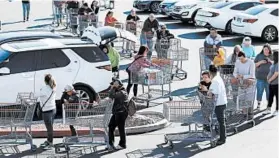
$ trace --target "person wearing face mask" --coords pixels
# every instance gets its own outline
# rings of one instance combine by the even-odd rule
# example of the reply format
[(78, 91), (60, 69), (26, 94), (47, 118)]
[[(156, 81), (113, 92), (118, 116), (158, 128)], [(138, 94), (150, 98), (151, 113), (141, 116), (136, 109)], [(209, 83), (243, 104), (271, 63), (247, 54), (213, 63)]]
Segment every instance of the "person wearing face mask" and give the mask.
[(210, 34), (205, 38), (204, 47), (207, 48), (218, 48), (222, 46), (222, 39), (221, 35), (219, 35), (216, 29), (212, 28), (210, 30)]
[(236, 45), (234, 48), (233, 53), (228, 57), (226, 61), (226, 65), (234, 65), (238, 59), (238, 54), (241, 50), (242, 52), (242, 49), (240, 45)]
[(266, 94), (266, 98), (268, 101), (269, 91), (269, 85), (267, 81), (267, 77), (269, 72), (269, 69), (273, 62), (271, 59), (272, 52), (271, 48), (269, 44), (265, 44), (260, 54), (257, 55), (254, 61), (256, 66), (256, 74), (257, 84), (256, 83), (257, 91), (257, 101), (258, 103), (257, 108), (260, 109), (263, 93), (265, 90)]
[(150, 14), (148, 18), (145, 20), (140, 37), (140, 44), (142, 45), (146, 45), (149, 49), (149, 51), (146, 58), (151, 59), (153, 48), (153, 42), (152, 40), (156, 31), (159, 29), (159, 23), (157, 19), (156, 20), (154, 14)]
[(251, 59), (255, 58), (256, 55), (255, 48), (252, 44), (252, 39), (249, 37), (245, 37), (243, 40), (242, 45), (242, 49), (245, 54), (247, 58)]

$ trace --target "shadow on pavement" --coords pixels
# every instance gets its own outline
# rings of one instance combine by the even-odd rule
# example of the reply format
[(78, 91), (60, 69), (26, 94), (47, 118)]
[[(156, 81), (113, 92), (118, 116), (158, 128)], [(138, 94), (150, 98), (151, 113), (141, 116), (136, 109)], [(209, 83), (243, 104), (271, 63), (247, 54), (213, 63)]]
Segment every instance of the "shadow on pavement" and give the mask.
[(2, 23), (3, 27), (5, 25), (9, 25), (13, 24), (22, 23), (24, 21), (15, 21), (13, 22), (6, 22)]
[(51, 17), (47, 18), (42, 18), (36, 19), (33, 21), (44, 21), (53, 20), (53, 18)]
[[(197, 32), (189, 33), (178, 35), (178, 37), (188, 39), (205, 39), (206, 37), (209, 33), (209, 31), (205, 30), (207, 31), (203, 31)], [(237, 36), (228, 34), (224, 31), (218, 31), (218, 32), (223, 38), (226, 37), (235, 37)], [(193, 28), (195, 28), (194, 26)]]
[(194, 87), (184, 88), (173, 91), (172, 91), (171, 95), (174, 96), (185, 96), (190, 97), (195, 96), (197, 95), (196, 90), (197, 90), (197, 86)]
[[(241, 46), (242, 40), (243, 40), (244, 36), (239, 36), (239, 37), (231, 39), (223, 40), (223, 45), (229, 47), (233, 47), (237, 44), (240, 44)], [(253, 37), (252, 40), (252, 44), (256, 46), (257, 46), (263, 45), (268, 42), (265, 42), (260, 38)], [(277, 45), (278, 43), (278, 39), (277, 41), (271, 42), (269, 44)]]
[(44, 27), (51, 26), (50, 22), (49, 24), (44, 24), (31, 26), (27, 27), (27, 29), (33, 29), (40, 28)]
[[(136, 14), (139, 15), (148, 15), (151, 13), (148, 11), (136, 11)], [(123, 12), (123, 14), (128, 15), (130, 14), (130, 10), (128, 11)], [(146, 19), (141, 19), (142, 21)]]
[(44, 152), (46, 151), (44, 150), (43, 150), (40, 148), (39, 148), (34, 152), (30, 150), (22, 151), (20, 153), (16, 154), (12, 154), (8, 156), (5, 156), (5, 158), (21, 158), (26, 156), (30, 157), (28, 156), (32, 156), (37, 157), (35, 156), (40, 155)]
[(166, 24), (167, 28), (170, 29), (194, 29), (192, 30), (199, 28), (197, 27), (192, 24), (187, 24), (180, 22), (175, 22), (177, 23)]
[(179, 23), (179, 21), (171, 18), (167, 16), (163, 16), (161, 17), (156, 17), (157, 20), (161, 22), (175, 22)]

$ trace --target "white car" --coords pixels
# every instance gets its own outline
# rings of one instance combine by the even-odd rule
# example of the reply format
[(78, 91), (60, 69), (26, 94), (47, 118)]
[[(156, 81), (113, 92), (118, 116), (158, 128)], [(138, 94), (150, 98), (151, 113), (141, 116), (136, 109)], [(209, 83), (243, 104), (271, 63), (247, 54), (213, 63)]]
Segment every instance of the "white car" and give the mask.
[(44, 78), (45, 74), (52, 74), (57, 82), (56, 94), (56, 100), (60, 100), (63, 92), (66, 85), (73, 85), (79, 94), (82, 100), (93, 102), (94, 98), (94, 92), (100, 92), (108, 88), (112, 79), (112, 74), (108, 57), (100, 49), (97, 44), (101, 43), (102, 40), (114, 39), (115, 37), (129, 39), (133, 41), (137, 39), (133, 34), (127, 31), (118, 30), (112, 27), (103, 27), (96, 30), (85, 30), (83, 38), (89, 38), (86, 40), (82, 40), (78, 38), (64, 38), (54, 39), (48, 38), (36, 40), (28, 40), (8, 42), (0, 45), (0, 88), (2, 92), (0, 96), (0, 101), (6, 103), (14, 103), (16, 100), (18, 92), (31, 92), (38, 94), (41, 88), (44, 84)]
[(194, 19), (196, 14), (198, 10), (202, 8), (213, 4), (220, 1), (224, 1), (222, 0), (181, 0), (175, 4), (172, 9), (171, 15), (173, 18), (181, 20), (183, 22), (194, 22)]
[(217, 29), (224, 30), (229, 33), (232, 33), (231, 24), (232, 21), (234, 16), (238, 13), (242, 12), (252, 7), (259, 5), (263, 4), (262, 3), (258, 1), (249, 0), (247, 1), (232, 1), (220, 2), (213, 5), (209, 7), (204, 8), (198, 11), (196, 17), (195, 16), (196, 25), (201, 26), (207, 28), (215, 28)]
[(234, 18), (232, 22), (232, 30), (233, 32), (241, 34), (250, 36), (261, 37), (264, 41), (268, 42), (275, 41), (278, 37), (278, 4), (267, 4), (269, 5), (264, 5), (256, 6), (245, 11), (245, 12), (237, 14)]
[(171, 13), (173, 9), (175, 4), (180, 1), (184, 1), (182, 0), (164, 0), (164, 1), (160, 3), (159, 8), (160, 6), (160, 13), (164, 15), (171, 16)]

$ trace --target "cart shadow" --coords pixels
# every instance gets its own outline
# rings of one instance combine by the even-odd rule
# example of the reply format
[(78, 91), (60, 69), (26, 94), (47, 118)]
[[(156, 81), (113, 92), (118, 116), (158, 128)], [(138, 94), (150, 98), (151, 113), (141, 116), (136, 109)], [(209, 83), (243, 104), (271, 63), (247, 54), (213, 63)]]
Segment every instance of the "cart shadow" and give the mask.
[[(240, 45), (241, 44), (244, 37), (245, 36), (239, 36), (236, 38), (231, 39), (223, 40), (223, 45), (229, 47), (233, 47), (238, 44)], [(262, 40), (261, 38), (253, 37), (252, 37), (252, 44), (256, 46), (260, 46), (266, 44), (266, 42), (262, 41)], [(277, 41), (271, 42), (268, 44), (277, 45), (278, 45), (278, 39)]]
[(200, 28), (195, 26), (192, 24), (188, 24), (187, 22), (187, 24), (180, 22), (175, 22), (177, 23), (166, 24), (167, 28), (170, 29), (190, 29), (194, 30), (198, 28)]
[[(28, 150), (24, 151), (19, 152), (21, 153), (12, 154), (8, 156), (3, 156), (6, 158), (21, 158), (27, 156), (32, 156), (36, 157), (36, 156), (41, 154), (47, 150), (44, 150), (40, 148), (39, 148), (35, 151)], [(1, 158), (1, 154), (0, 156)]]
[(196, 94), (196, 91), (198, 87), (196, 86), (194, 87), (184, 88), (176, 90), (172, 92), (171, 91), (171, 96), (180, 96), (191, 97), (196, 96), (197, 92)]
[(46, 18), (41, 18), (33, 20), (37, 22), (38, 21), (46, 21), (53, 20), (53, 17), (50, 17)]
[(160, 144), (156, 146), (159, 148), (151, 149), (139, 149), (126, 153), (126, 157), (129, 158), (140, 158), (147, 157), (151, 158), (166, 157), (178, 158), (185, 157), (191, 157), (195, 155), (204, 151), (209, 150), (212, 148), (210, 147), (204, 148), (200, 148), (200, 146), (192, 144), (187, 143), (187, 147), (185, 142), (181, 142), (179, 143), (175, 143), (173, 149), (171, 149), (167, 146), (164, 144)]
[[(200, 40), (201, 39), (205, 39), (206, 37), (209, 33), (209, 31), (207, 30), (203, 31), (197, 32), (182, 34), (178, 35), (178, 37), (188, 39), (196, 39)], [(236, 37), (238, 36), (228, 34), (224, 31), (218, 31), (218, 35), (219, 33), (223, 38), (226, 37)]]
[(48, 26), (51, 27), (51, 24), (50, 23), (48, 24), (35, 25), (27, 27), (27, 29), (34, 29), (46, 27)]

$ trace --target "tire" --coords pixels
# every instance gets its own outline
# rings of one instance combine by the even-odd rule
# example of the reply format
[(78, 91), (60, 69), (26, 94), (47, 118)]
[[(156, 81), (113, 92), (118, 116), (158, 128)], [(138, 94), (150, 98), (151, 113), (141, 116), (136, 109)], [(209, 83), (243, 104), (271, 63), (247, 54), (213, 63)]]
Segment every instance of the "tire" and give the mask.
[(268, 26), (263, 30), (262, 35), (262, 39), (266, 42), (270, 42), (275, 41), (278, 37), (278, 29), (277, 31), (276, 27), (272, 26)]
[(74, 87), (79, 96), (82, 101), (86, 101), (92, 103), (94, 101), (94, 97), (93, 97), (94, 95), (92, 91), (87, 87), (83, 86), (76, 86)]
[(154, 13), (158, 13), (159, 11), (159, 4), (161, 3), (157, 2), (152, 2), (150, 5), (150, 11)]
[(231, 26), (232, 20), (229, 20), (231, 21), (227, 21), (229, 22), (227, 23), (225, 28), (225, 32), (229, 34), (233, 34), (232, 27)]

